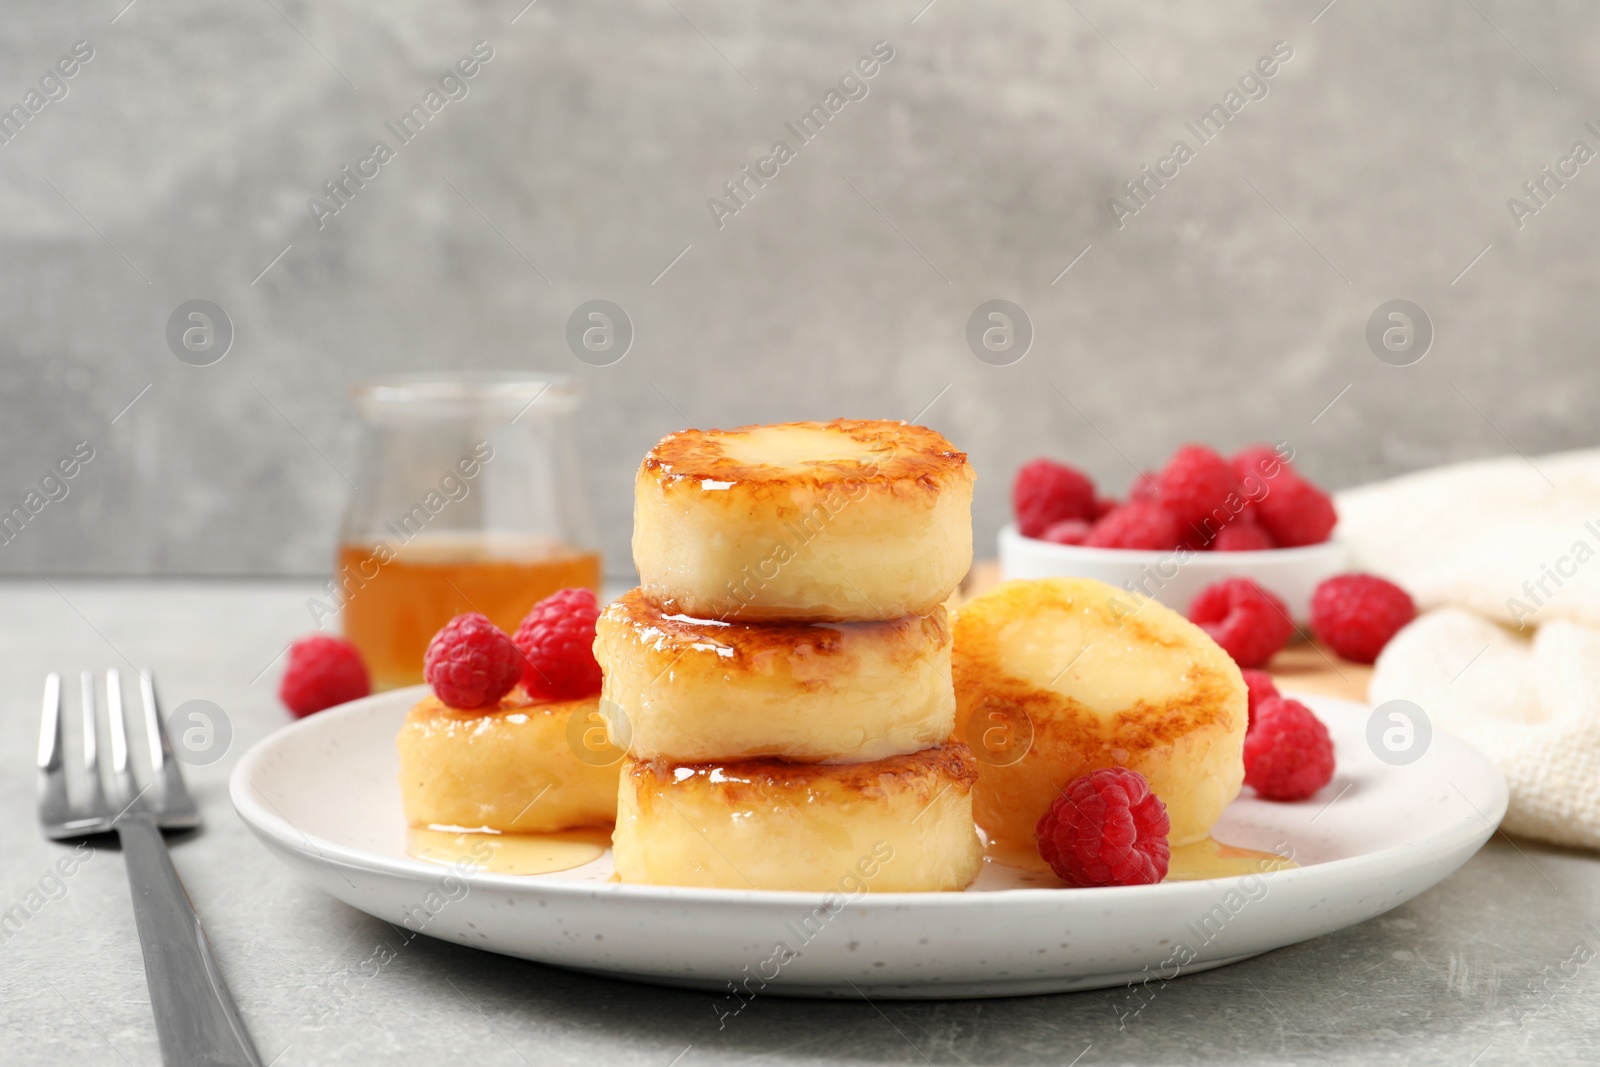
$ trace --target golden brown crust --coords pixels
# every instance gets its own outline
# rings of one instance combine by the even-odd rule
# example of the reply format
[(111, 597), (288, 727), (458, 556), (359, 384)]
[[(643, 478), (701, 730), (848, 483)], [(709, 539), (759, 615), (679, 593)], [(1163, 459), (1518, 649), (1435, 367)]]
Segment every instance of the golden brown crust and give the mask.
[(598, 697), (590, 697), (567, 701), (544, 701), (532, 699), (519, 685), (515, 687), (494, 706), (480, 709), (456, 709), (445, 704), (432, 692), (427, 693), (411, 710), (408, 717), (414, 720), (428, 719), (466, 721), (492, 717), (513, 712), (560, 715), (570, 712), (576, 708), (593, 705)]
[(1007, 675), (979, 656), (961, 656), (953, 660), (953, 679), (963, 720), (987, 721), (987, 712), (1001, 712), (1011, 721), (1028, 721), (1036, 732), (1047, 729), (1064, 737), (1080, 736), (1088, 747), (1099, 748), (1105, 743), (1121, 749), (1142, 750), (1166, 744), (1181, 736), (1231, 718), (1230, 705), (1231, 685), (1223, 675), (1197, 671), (1191, 684), (1179, 695), (1155, 704), (1140, 700), (1109, 716), (1086, 707), (1069, 695), (1042, 689)]
[[(1084, 706), (1067, 693), (1043, 688), (1009, 674), (1003, 667), (990, 611), (1024, 617), (1030, 605), (1055, 602), (1077, 607), (1070, 599), (1061, 600), (1054, 589), (1039, 583), (1007, 583), (959, 611), (953, 626), (958, 653), (953, 659), (953, 679), (964, 720), (984, 719), (986, 712), (1024, 713), (1035, 730), (1048, 729), (1063, 737), (1081, 736), (1085, 744), (1096, 748), (1108, 743), (1118, 748), (1141, 750), (1172, 742), (1175, 738), (1229, 719), (1237, 685), (1223, 669), (1213, 669), (1196, 658), (1187, 674), (1188, 685), (1175, 695), (1155, 703), (1139, 700), (1110, 716)], [(1169, 627), (1150, 626), (1139, 609), (1148, 602), (1136, 595), (1108, 589), (1113, 598), (1083, 606), (1115, 619), (1119, 641), (1179, 650), (1191, 647)]]
[(803, 764), (774, 759), (756, 759), (677, 764), (667, 760), (630, 761), (625, 772), (650, 788), (667, 788), (692, 780), (701, 787), (710, 786), (731, 806), (768, 800), (778, 795), (824, 790), (870, 799), (918, 788), (934, 793), (951, 786), (959, 795), (969, 792), (978, 777), (978, 763), (966, 744), (952, 740), (941, 746), (870, 762), (851, 764)]
[[(1172, 743), (1177, 739), (1231, 718), (1227, 710), (1227, 687), (1208, 683), (1186, 692), (1183, 697), (1153, 705), (1140, 701), (1108, 718), (1088, 709), (1069, 697), (1046, 694), (1008, 679), (1006, 686), (991, 684), (987, 694), (973, 701), (962, 701), (961, 722), (989, 722), (988, 712), (1001, 712), (1010, 723), (1027, 722), (1037, 748), (1046, 749), (1045, 736), (1054, 737), (1056, 747), (1069, 747), (1081, 752), (1086, 759), (1102, 757), (1107, 751), (1141, 752)], [(966, 684), (959, 676), (955, 683), (959, 694)]]
[(870, 642), (893, 663), (910, 662), (927, 657), (929, 648), (945, 648), (951, 643), (947, 613), (941, 604), (926, 616), (901, 616), (894, 619), (844, 622), (765, 621), (756, 623), (702, 619), (665, 611), (640, 588), (633, 588), (608, 605), (605, 614), (621, 622), (624, 632), (648, 647), (652, 654), (675, 660), (689, 650), (716, 654), (719, 673), (770, 673), (772, 659), (799, 656), (841, 659), (841, 663), (825, 668), (829, 672), (846, 667), (852, 642)]
[[(934, 430), (900, 421), (835, 419), (829, 422), (797, 422), (769, 426), (750, 425), (727, 430), (688, 429), (666, 436), (645, 456), (638, 477), (649, 477), (668, 490), (678, 483), (704, 481), (730, 483), (766, 494), (799, 489), (859, 493), (863, 489), (936, 494), (943, 486), (973, 480), (967, 456)], [(864, 458), (822, 458), (791, 467), (742, 460), (728, 453), (732, 438), (759, 430), (788, 428), (841, 434), (867, 454)]]

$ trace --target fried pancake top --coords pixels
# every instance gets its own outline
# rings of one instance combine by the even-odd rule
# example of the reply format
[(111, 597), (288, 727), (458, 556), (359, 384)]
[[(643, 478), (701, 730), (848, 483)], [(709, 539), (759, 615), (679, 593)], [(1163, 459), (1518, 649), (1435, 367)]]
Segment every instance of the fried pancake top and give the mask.
[(740, 427), (729, 430), (683, 430), (663, 438), (644, 458), (638, 478), (651, 478), (666, 488), (687, 482), (698, 482), (701, 489), (753, 488), (866, 489), (912, 488), (933, 493), (944, 487), (971, 482), (974, 476), (966, 455), (934, 430), (900, 421), (836, 419), (830, 422), (798, 422)]
[(583, 708), (594, 708), (598, 706), (599, 695), (574, 700), (558, 701), (537, 700), (529, 696), (518, 684), (494, 706), (475, 709), (457, 709), (444, 704), (431, 690), (408, 712), (408, 719), (416, 721), (429, 720), (443, 720), (466, 721), (492, 718), (514, 712), (554, 715), (563, 714)]
[(954, 623), (953, 677), (959, 705), (967, 718), (995, 711), (1026, 718), (1035, 730), (1077, 731), (1096, 738), (1113, 738), (1121, 748), (1144, 749), (1169, 743), (1179, 736), (1220, 721), (1244, 720), (1246, 700), (1240, 671), (1200, 628), (1153, 600), (1087, 579), (1058, 578), (1008, 582), (962, 606)]

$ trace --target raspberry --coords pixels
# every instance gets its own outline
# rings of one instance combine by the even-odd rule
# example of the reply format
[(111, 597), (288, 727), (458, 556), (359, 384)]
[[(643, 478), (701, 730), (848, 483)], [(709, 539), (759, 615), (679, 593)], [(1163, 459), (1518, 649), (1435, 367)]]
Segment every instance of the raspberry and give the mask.
[(1139, 474), (1130, 488), (1128, 502), (1143, 502), (1156, 503), (1160, 501), (1160, 491), (1157, 473), (1146, 471)]
[(1327, 542), (1337, 520), (1336, 510), (1331, 497), (1315, 485), (1296, 476), (1281, 474), (1269, 481), (1267, 493), (1252, 505), (1255, 517), (1280, 547), (1294, 547)]
[(1241, 517), (1231, 522), (1218, 532), (1211, 545), (1211, 550), (1220, 552), (1241, 551), (1255, 551), (1276, 548), (1273, 538), (1254, 521), (1246, 517)]
[(1051, 524), (1038, 538), (1042, 540), (1062, 545), (1082, 545), (1092, 528), (1091, 523), (1081, 519), (1065, 519)]
[(1256, 502), (1269, 492), (1274, 479), (1282, 478), (1299, 479), (1288, 460), (1283, 458), (1273, 446), (1266, 444), (1249, 445), (1238, 451), (1229, 459), (1239, 485), (1239, 491), (1245, 502), (1244, 513), (1246, 517), (1254, 517), (1252, 512)]
[(1247, 735), (1243, 747), (1244, 780), (1263, 799), (1285, 801), (1301, 800), (1312, 796), (1332, 779), (1335, 768), (1334, 748), (1326, 726), (1302, 703), (1288, 698), (1272, 697), (1261, 702), (1254, 727)]
[(513, 641), (526, 662), (521, 678), (525, 690), (532, 696), (553, 700), (572, 700), (595, 695), (601, 692), (602, 673), (593, 651), (599, 610), (594, 592), (586, 588), (565, 588), (538, 602), (520, 624)]
[(1020, 532), (1026, 537), (1038, 537), (1051, 524), (1064, 519), (1090, 519), (1094, 512), (1095, 494), (1093, 482), (1078, 470), (1045, 458), (1038, 458), (1026, 464), (1018, 470), (1012, 489), (1013, 505)]
[(1179, 526), (1172, 514), (1159, 504), (1144, 502), (1130, 502), (1115, 509), (1096, 522), (1083, 543), (1093, 547), (1155, 550), (1167, 550), (1175, 548), (1179, 541)]
[(430, 639), (424, 657), (424, 676), (439, 699), (452, 708), (467, 710), (493, 706), (517, 684), (525, 663), (513, 642), (481, 613), (469, 613), (454, 617)]
[(1236, 492), (1237, 486), (1233, 469), (1226, 460), (1212, 449), (1197, 445), (1186, 445), (1176, 451), (1157, 477), (1161, 502), (1185, 527), (1192, 526), (1209, 532), (1233, 517), (1227, 506), (1228, 497)]
[(357, 647), (345, 639), (326, 635), (312, 635), (294, 642), (290, 649), (287, 665), (279, 687), (280, 699), (296, 717), (303, 717), (332, 706), (369, 695), (371, 691), (369, 675)]
[(1164, 803), (1150, 791), (1147, 781), (1136, 772), (1120, 768), (1106, 768), (1083, 775), (1069, 783), (1038, 821), (1036, 835), (1040, 854), (1062, 880), (1075, 887), (1152, 884), (1161, 881), (1167, 873), (1170, 855), (1168, 838), (1170, 824)]
[(1092, 517), (1092, 521), (1097, 521), (1120, 506), (1120, 502), (1114, 498), (1096, 496)]
[[(1299, 477), (1287, 460), (1283, 458), (1273, 446), (1266, 444), (1257, 444), (1244, 447), (1231, 457), (1230, 464), (1238, 481), (1247, 489), (1254, 489), (1256, 484), (1251, 479), (1269, 483), (1281, 474), (1287, 474), (1292, 477)], [(1254, 495), (1260, 495), (1258, 490)]]
[(1413, 599), (1400, 587), (1389, 581), (1368, 574), (1348, 574), (1327, 579), (1317, 586), (1311, 602), (1311, 627), (1318, 640), (1345, 659), (1360, 663), (1372, 663), (1392, 637), (1416, 616)]
[(1265, 671), (1245, 668), (1242, 672), (1248, 693), (1248, 716), (1249, 726), (1253, 729), (1259, 707), (1264, 700), (1280, 695), (1271, 676)]
[(1247, 578), (1228, 578), (1206, 587), (1194, 599), (1189, 606), (1189, 619), (1207, 632), (1234, 660), (1241, 668), (1262, 666), (1289, 641), (1295, 630), (1282, 600)]

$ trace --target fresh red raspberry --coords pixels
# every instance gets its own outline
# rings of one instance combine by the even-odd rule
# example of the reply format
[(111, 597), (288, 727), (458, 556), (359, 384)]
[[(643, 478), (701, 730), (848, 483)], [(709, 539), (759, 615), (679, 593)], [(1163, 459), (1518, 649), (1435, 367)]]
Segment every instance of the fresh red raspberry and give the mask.
[(467, 613), (453, 618), (430, 639), (424, 657), (424, 676), (438, 698), (452, 708), (467, 710), (493, 706), (518, 683), (524, 668), (524, 661), (513, 642), (481, 613)]
[(311, 635), (291, 644), (286, 668), (279, 686), (280, 699), (296, 717), (303, 717), (335, 705), (370, 695), (370, 678), (358, 649), (347, 640), (329, 635)]
[(1157, 473), (1149, 471), (1144, 471), (1139, 474), (1130, 488), (1128, 502), (1141, 502), (1156, 503), (1160, 501), (1160, 489)]
[(1073, 468), (1046, 458), (1038, 458), (1026, 464), (1018, 470), (1012, 489), (1013, 505), (1020, 532), (1026, 537), (1037, 537), (1052, 524), (1064, 519), (1090, 519), (1094, 514), (1095, 494), (1094, 485), (1088, 477)]
[(1400, 586), (1369, 574), (1348, 574), (1327, 579), (1317, 586), (1311, 602), (1311, 627), (1318, 640), (1345, 659), (1360, 663), (1372, 663), (1393, 636), (1416, 617), (1414, 601)]
[(1040, 539), (1049, 542), (1066, 545), (1082, 545), (1092, 529), (1092, 523), (1081, 519), (1064, 519), (1052, 524), (1040, 535)]
[(1280, 547), (1295, 547), (1326, 542), (1338, 520), (1332, 497), (1316, 486), (1294, 475), (1281, 475), (1269, 481), (1267, 494), (1254, 503), (1252, 510), (1256, 519)]
[(1298, 477), (1288, 460), (1284, 459), (1274, 447), (1268, 444), (1258, 444), (1243, 447), (1231, 457), (1230, 464), (1239, 483), (1246, 489), (1254, 489), (1254, 495), (1260, 496), (1260, 488), (1250, 482), (1252, 478), (1270, 484), (1272, 480), (1285, 473), (1292, 477)]
[(1169, 550), (1178, 546), (1180, 533), (1177, 520), (1162, 505), (1146, 502), (1130, 502), (1115, 509), (1096, 522), (1083, 543), (1093, 547), (1156, 550)]
[(573, 700), (600, 694), (603, 674), (593, 652), (599, 608), (594, 593), (586, 588), (565, 588), (538, 602), (520, 624), (513, 641), (527, 663), (522, 674), (522, 685), (531, 696), (551, 700)]
[(1326, 726), (1301, 702), (1279, 696), (1263, 700), (1257, 712), (1255, 724), (1245, 738), (1243, 752), (1245, 772), (1244, 780), (1263, 799), (1283, 801), (1301, 800), (1312, 796), (1332, 779), (1335, 768), (1334, 748)]
[(1254, 521), (1246, 517), (1241, 517), (1231, 522), (1219, 531), (1210, 546), (1211, 550), (1220, 552), (1241, 551), (1255, 551), (1275, 548), (1276, 544), (1268, 533)]
[(1106, 768), (1083, 775), (1070, 782), (1042, 816), (1035, 829), (1039, 852), (1057, 875), (1073, 887), (1152, 884), (1163, 880), (1171, 857), (1168, 838), (1170, 824), (1164, 803), (1150, 791), (1147, 781), (1138, 773), (1120, 768)]
[(1239, 491), (1245, 502), (1244, 514), (1252, 519), (1255, 503), (1269, 491), (1274, 479), (1283, 478), (1299, 479), (1288, 460), (1285, 460), (1273, 446), (1266, 444), (1257, 444), (1244, 447), (1229, 458), (1239, 486)]
[(1232, 468), (1226, 459), (1210, 448), (1198, 445), (1185, 445), (1176, 451), (1158, 476), (1161, 503), (1186, 527), (1193, 526), (1209, 533), (1227, 522), (1232, 514), (1227, 505), (1228, 497), (1236, 492), (1237, 482)]
[(1228, 578), (1206, 587), (1191, 601), (1188, 618), (1207, 632), (1234, 660), (1241, 668), (1262, 666), (1289, 641), (1296, 630), (1283, 601), (1248, 578)]
[(1092, 521), (1097, 521), (1121, 505), (1116, 498), (1096, 496), (1092, 517)]
[(1249, 727), (1253, 728), (1261, 702), (1280, 695), (1271, 676), (1266, 672), (1261, 670), (1245, 668), (1242, 672), (1248, 693), (1248, 717)]

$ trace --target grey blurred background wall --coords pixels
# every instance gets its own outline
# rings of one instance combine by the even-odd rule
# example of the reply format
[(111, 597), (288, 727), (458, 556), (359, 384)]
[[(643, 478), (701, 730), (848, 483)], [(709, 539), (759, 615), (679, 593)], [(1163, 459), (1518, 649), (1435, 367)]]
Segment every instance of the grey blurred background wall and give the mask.
[[(0, 554), (4, 573), (316, 574), (327, 569), (356, 444), (350, 385), (384, 373), (445, 367), (552, 369), (582, 377), (590, 396), (580, 431), (613, 572), (626, 572), (632, 469), (651, 442), (680, 425), (919, 413), (970, 453), (980, 475), (976, 520), (980, 554), (1006, 516), (1010, 472), (1038, 452), (1069, 458), (1116, 488), (1184, 441), (1290, 440), (1308, 472), (1336, 487), (1465, 457), (1592, 444), (1600, 164), (1583, 166), (1536, 201), (1521, 187), (1600, 139), (1600, 10), (1586, 3), (1322, 1), (1211, 4), (938, 0), (853, 5), (655, 0), (371, 4), (345, 0), (75, 0), (7, 6), (0, 38), (0, 108), (19, 104), (83, 40), (94, 54), (0, 149), (0, 503), (9, 510), (76, 441), (91, 441), (96, 457)], [(564, 331), (573, 308), (598, 297), (625, 308), (637, 338), (620, 363), (594, 368), (569, 352)], [(1436, 333), (1425, 359), (1402, 368), (1379, 361), (1364, 337), (1373, 310), (1398, 297), (1422, 306)], [(980, 362), (964, 337), (973, 309), (996, 297), (1021, 305), (1035, 330), (1031, 351), (1009, 367)], [(167, 318), (192, 298), (222, 306), (237, 333), (226, 359), (195, 368), (168, 350)], [(409, 144), (386, 129), (481, 40), (494, 56)], [(881, 40), (895, 55), (807, 145), (785, 131)], [(1279, 42), (1293, 53), (1207, 144), (1188, 130)], [(721, 228), (706, 202), (782, 139), (796, 155)], [(382, 139), (396, 156), (319, 229), (307, 202)], [(1132, 215), (1108, 204), (1183, 139), (1195, 154)], [(1513, 217), (1511, 196), (1539, 211)]]

